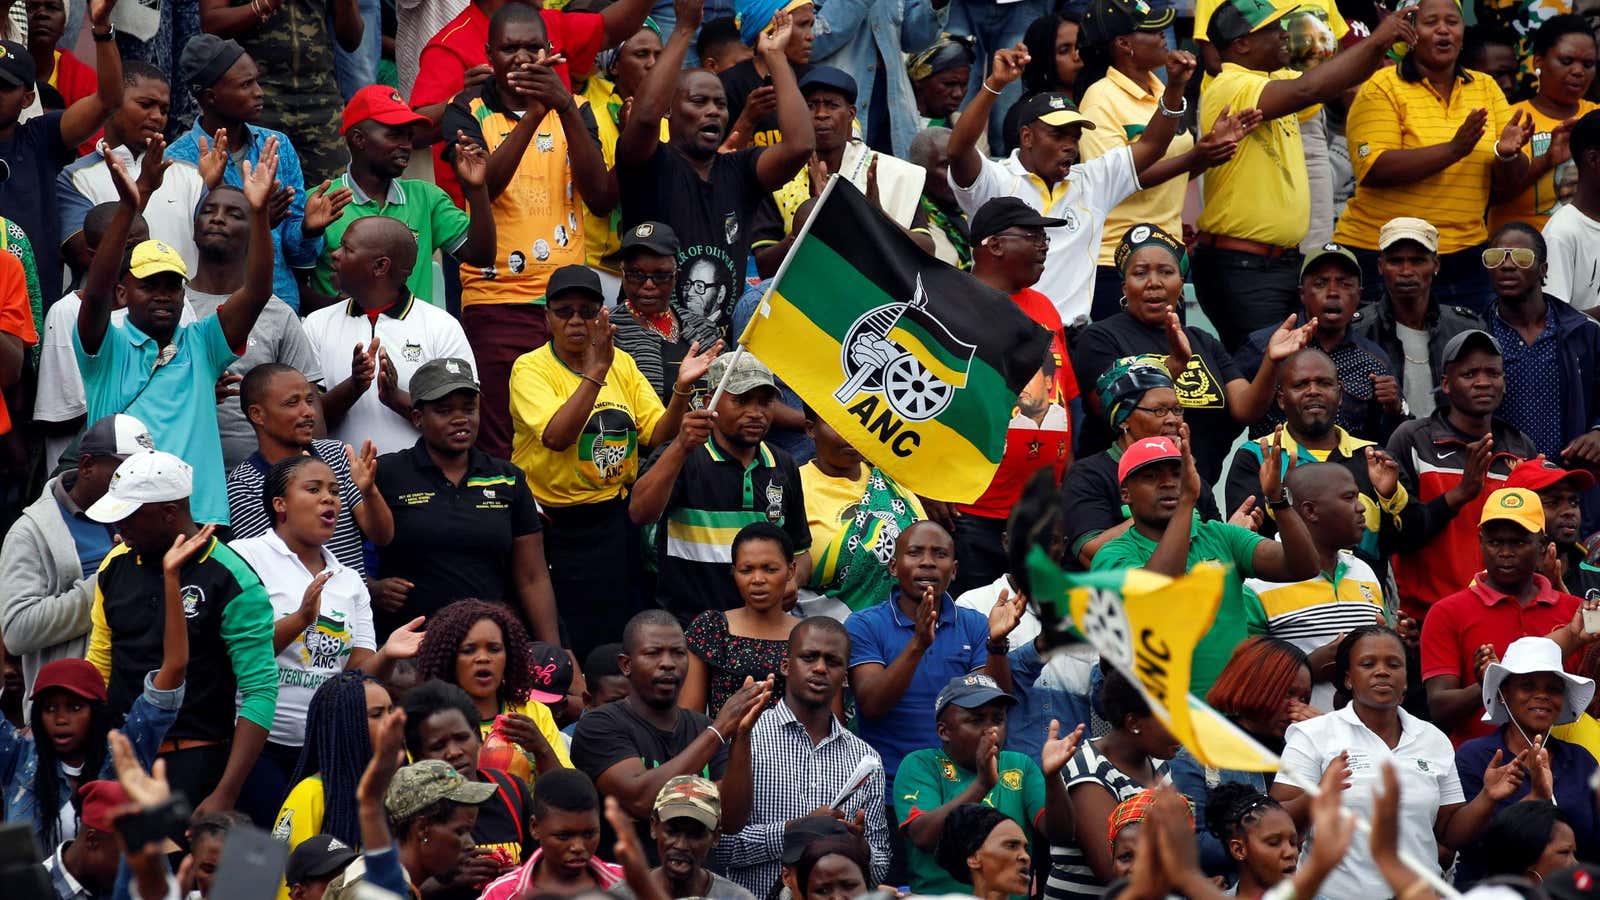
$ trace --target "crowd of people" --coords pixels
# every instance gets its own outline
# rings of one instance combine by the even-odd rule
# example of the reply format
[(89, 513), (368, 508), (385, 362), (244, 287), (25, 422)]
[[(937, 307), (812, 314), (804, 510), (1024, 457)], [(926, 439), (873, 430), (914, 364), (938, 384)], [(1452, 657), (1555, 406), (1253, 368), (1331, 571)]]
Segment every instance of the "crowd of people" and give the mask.
[[(600, 894), (649, 900), (843, 900), (860, 896), (1429, 899), (1459, 888), (1556, 899), (1600, 895), (1600, 95), (1595, 19), (1574, 3), (1304, 0), (10, 0), (0, 21), (0, 806), (7, 840), (35, 836), (39, 865), (5, 868), (0, 894), (70, 900), (232, 898), (230, 843), (268, 832), (282, 859), (249, 896), (515, 900)], [(853, 446), (837, 426), (844, 397), (802, 396), (742, 344), (831, 183), (848, 182), (920, 252), (1005, 295), (1051, 339), (1005, 423), (1004, 450), (983, 494), (954, 503), (938, 484), (900, 484), (884, 446)], [(1189, 660), (1190, 693), (1280, 760), (1275, 772), (1220, 770), (1175, 736), (1141, 684), (1066, 626), (1064, 598), (1029, 595), (1039, 550), (1070, 573), (1225, 565), (1219, 611)]]

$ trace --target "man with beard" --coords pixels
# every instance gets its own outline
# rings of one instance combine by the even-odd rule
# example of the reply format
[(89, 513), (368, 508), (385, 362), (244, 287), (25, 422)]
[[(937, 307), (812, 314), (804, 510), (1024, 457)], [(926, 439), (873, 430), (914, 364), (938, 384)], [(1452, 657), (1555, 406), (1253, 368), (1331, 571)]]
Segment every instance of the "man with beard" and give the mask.
[(1466, 331), (1484, 327), (1480, 317), (1465, 307), (1436, 303), (1431, 296), (1432, 283), (1439, 270), (1437, 229), (1423, 219), (1404, 217), (1391, 220), (1379, 231), (1377, 268), (1383, 282), (1382, 297), (1351, 317), (1350, 330), (1356, 335), (1380, 346), (1391, 365), (1398, 367), (1399, 384), (1408, 412), (1419, 419), (1434, 414), (1436, 402), (1435, 392), (1443, 376), (1444, 349), (1451, 339)]
[(689, 668), (687, 643), (677, 620), (665, 610), (647, 610), (637, 614), (625, 625), (619, 664), (631, 687), (628, 697), (589, 711), (577, 722), (572, 743), (572, 763), (590, 777), (601, 793), (614, 799), (637, 821), (642, 844), (654, 863), (656, 855), (647, 825), (662, 788), (675, 776), (701, 774), (717, 782), (723, 803), (721, 824), (729, 832), (744, 827), (751, 808), (751, 730), (771, 694), (771, 681), (747, 681), (712, 719), (701, 712), (680, 708), (677, 702)]
[(274, 525), (261, 504), (266, 475), (276, 463), (291, 456), (310, 455), (326, 463), (335, 474), (342, 503), (328, 549), (341, 564), (365, 576), (364, 538), (381, 547), (391, 542), (394, 532), (393, 515), (375, 483), (376, 449), (367, 440), (359, 453), (339, 440), (315, 438), (319, 411), (316, 388), (298, 368), (272, 361), (250, 369), (241, 382), (238, 404), (255, 435), (255, 448), (228, 476), (227, 486), (230, 515), (230, 539), (252, 538), (267, 533)]
[[(1299, 290), (1302, 309), (1295, 319), (1296, 328), (1312, 318), (1317, 322), (1311, 340), (1334, 361), (1342, 394), (1334, 420), (1339, 427), (1358, 438), (1374, 441), (1385, 440), (1404, 418), (1403, 396), (1386, 352), (1368, 338), (1355, 334), (1352, 325), (1362, 316), (1357, 310), (1361, 294), (1361, 267), (1353, 252), (1341, 245), (1329, 243), (1307, 256), (1301, 268)], [(1233, 358), (1244, 371), (1256, 371), (1265, 355), (1276, 325), (1253, 332)], [(1275, 403), (1264, 419), (1250, 428), (1252, 438), (1267, 433), (1286, 416)]]
[(1557, 589), (1587, 599), (1600, 599), (1600, 569), (1588, 563), (1588, 549), (1582, 542), (1580, 497), (1595, 486), (1594, 477), (1585, 469), (1563, 469), (1544, 459), (1533, 459), (1518, 465), (1504, 483), (1509, 487), (1519, 487), (1535, 491), (1539, 496), (1545, 517), (1545, 532), (1549, 540), (1540, 570)]
[(1203, 698), (1246, 633), (1241, 580), (1255, 576), (1277, 582), (1301, 581), (1317, 574), (1316, 548), (1292, 497), (1278, 476), (1281, 450), (1275, 446), (1264, 463), (1263, 490), (1266, 508), (1276, 516), (1282, 535), (1281, 542), (1268, 541), (1248, 529), (1217, 521), (1199, 520), (1193, 515), (1201, 484), (1190, 450), (1188, 425), (1180, 429), (1181, 445), (1166, 436), (1142, 439), (1127, 447), (1118, 463), (1118, 477), (1134, 524), (1127, 531), (1106, 543), (1094, 557), (1091, 568), (1096, 571), (1142, 568), (1176, 579), (1202, 560), (1228, 564), (1221, 604), (1214, 623), (1194, 649), (1190, 692)]
[(706, 609), (727, 610), (743, 605), (731, 575), (732, 534), (751, 522), (765, 521), (784, 529), (794, 545), (796, 568), (792, 590), (808, 582), (813, 564), (809, 551), (812, 543), (799, 472), (791, 455), (766, 443), (779, 393), (771, 370), (747, 353), (721, 354), (711, 365), (705, 380), (711, 385), (727, 384), (715, 410), (686, 412), (677, 437), (651, 454), (629, 497), (629, 515), (635, 526), (661, 521), (655, 539), (659, 571), (657, 601), (686, 624)]
[[(1335, 651), (1344, 634), (1358, 627), (1386, 621), (1382, 583), (1372, 566), (1350, 551), (1364, 538), (1366, 523), (1365, 501), (1348, 469), (1330, 462), (1309, 462), (1291, 470), (1285, 482), (1315, 547), (1319, 571), (1310, 578), (1296, 582), (1277, 582), (1253, 577), (1245, 582), (1245, 610), (1248, 634), (1273, 636), (1294, 644), (1309, 655), (1312, 685), (1310, 706), (1319, 711), (1332, 711), (1336, 685), (1333, 681)], [(1285, 712), (1296, 722), (1305, 711), (1292, 708)]]
[[(715, 861), (727, 871), (730, 879), (757, 896), (765, 897), (780, 877), (782, 836), (788, 821), (818, 814), (834, 817), (864, 836), (872, 851), (874, 884), (888, 872), (890, 845), (884, 802), (886, 782), (878, 754), (837, 719), (832, 708), (843, 688), (851, 653), (850, 637), (842, 624), (826, 615), (807, 618), (791, 631), (782, 670), (784, 683), (781, 701), (758, 720), (751, 733), (753, 797), (749, 822), (742, 831), (726, 835), (717, 846)], [(837, 810), (831, 805), (861, 761), (869, 758), (880, 762), (866, 780)], [(794, 777), (796, 772), (811, 773), (812, 779), (802, 783)]]
[[(721, 837), (721, 800), (716, 784), (700, 776), (682, 775), (669, 780), (656, 798), (649, 824), (660, 864), (647, 875), (666, 898), (708, 898), (712, 900), (754, 900), (754, 895), (743, 887), (705, 868), (705, 860)], [(624, 885), (610, 892), (622, 900), (634, 900), (634, 893)]]
[(1401, 469), (1406, 484), (1415, 488), (1411, 502), (1423, 505), (1422, 529), (1407, 536), (1408, 548), (1392, 558), (1401, 611), (1421, 622), (1436, 600), (1466, 588), (1482, 564), (1477, 525), (1487, 481), (1499, 486), (1519, 460), (1534, 458), (1538, 452), (1530, 439), (1496, 415), (1506, 390), (1501, 346), (1483, 330), (1468, 330), (1451, 339), (1441, 351), (1444, 372), (1439, 387), (1446, 402), (1429, 416), (1402, 423), (1386, 447)]
[[(1421, 508), (1409, 503), (1409, 494), (1399, 481), (1399, 468), (1386, 452), (1373, 442), (1357, 438), (1336, 423), (1342, 391), (1335, 362), (1319, 348), (1309, 347), (1297, 352), (1279, 366), (1276, 397), (1286, 421), (1269, 434), (1236, 449), (1226, 482), (1226, 503), (1237, 505), (1254, 496), (1258, 509), (1266, 509), (1262, 474), (1263, 460), (1281, 447), (1279, 478), (1286, 478), (1296, 465), (1325, 462), (1347, 469), (1358, 486), (1363, 515), (1363, 534), (1351, 547), (1374, 567), (1382, 568), (1385, 557), (1394, 548), (1407, 524), (1416, 530), (1422, 527)], [(1275, 517), (1269, 512), (1258, 531), (1269, 538), (1277, 532)]]
[[(250, 332), (243, 354), (229, 366), (219, 385), (217, 411), (225, 467), (231, 470), (256, 448), (245, 410), (235, 401), (242, 376), (261, 364), (278, 363), (297, 369), (313, 382), (321, 380), (320, 364), (293, 309), (275, 294), (269, 299)], [(199, 265), (185, 288), (185, 297), (197, 319), (212, 314), (244, 283), (251, 210), (241, 190), (231, 185), (220, 185), (206, 196), (195, 216), (193, 234), (199, 257)]]
[[(374, 84), (359, 91), (345, 107), (341, 130), (351, 157), (348, 170), (331, 184), (333, 194), (347, 188), (352, 197), (338, 218), (325, 228), (323, 248), (299, 311), (304, 315), (327, 304), (350, 286), (334, 284), (335, 256), (345, 230), (360, 217), (386, 216), (403, 222), (415, 237), (419, 259), (430, 260), (435, 251), (444, 251), (460, 263), (487, 267), (494, 263), (496, 244), (495, 224), (486, 183), (488, 167), (486, 149), (460, 133), (448, 137), (456, 143), (453, 169), (466, 194), (472, 214), (462, 212), (441, 188), (422, 180), (401, 178), (409, 165), (415, 130), (430, 124), (427, 118), (412, 111), (392, 88)], [(410, 295), (442, 308), (444, 297), (433, 297), (432, 265), (421, 265), (411, 270), (405, 286)]]
[[(793, 29), (784, 15), (782, 26), (761, 35), (756, 52), (770, 71), (777, 97), (777, 113), (783, 138), (770, 146), (718, 153), (728, 126), (724, 87), (718, 77), (700, 68), (682, 71), (684, 59), (703, 12), (696, 0), (675, 0), (675, 28), (636, 98), (615, 150), (615, 166), (622, 201), (621, 226), (625, 229), (645, 220), (668, 224), (681, 239), (679, 301), (685, 306), (696, 284), (711, 285), (700, 292), (717, 291), (718, 310), (695, 310), (717, 326), (726, 324), (748, 266), (753, 219), (766, 197), (791, 179), (811, 155), (815, 143), (811, 119), (785, 53)], [(658, 122), (669, 113), (670, 142), (661, 145)], [(699, 274), (698, 259), (711, 262), (711, 273)]]

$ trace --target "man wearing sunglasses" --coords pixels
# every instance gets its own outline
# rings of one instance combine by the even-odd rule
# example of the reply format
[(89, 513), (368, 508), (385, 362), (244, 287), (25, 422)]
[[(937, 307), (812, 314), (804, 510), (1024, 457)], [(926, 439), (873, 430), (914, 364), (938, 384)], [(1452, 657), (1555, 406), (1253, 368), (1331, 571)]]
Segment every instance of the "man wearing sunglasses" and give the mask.
[[(1543, 290), (1548, 267), (1546, 243), (1538, 231), (1523, 222), (1502, 225), (1481, 255), (1497, 300), (1486, 312), (1486, 328), (1503, 349), (1506, 390), (1498, 415), (1527, 435), (1545, 458), (1569, 468), (1600, 469), (1600, 393), (1596, 389), (1596, 366), (1600, 364), (1600, 323)], [(1600, 524), (1600, 493), (1585, 491), (1584, 534)]]

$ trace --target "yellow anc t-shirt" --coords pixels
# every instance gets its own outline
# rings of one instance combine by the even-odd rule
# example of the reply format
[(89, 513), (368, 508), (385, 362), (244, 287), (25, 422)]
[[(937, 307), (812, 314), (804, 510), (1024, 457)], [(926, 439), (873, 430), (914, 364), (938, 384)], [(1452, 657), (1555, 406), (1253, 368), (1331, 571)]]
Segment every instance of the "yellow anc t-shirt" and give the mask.
[(552, 451), (542, 444), (542, 433), (561, 406), (576, 393), (583, 379), (564, 364), (548, 344), (517, 358), (510, 376), (510, 407), (514, 428), (512, 461), (526, 473), (535, 497), (543, 504), (558, 507), (600, 502), (620, 497), (638, 473), (640, 437), (647, 440), (666, 411), (654, 389), (628, 354), (617, 349), (612, 367), (576, 442), (562, 451)]
[[(1204, 207), (1196, 226), (1199, 231), (1283, 247), (1296, 247), (1305, 236), (1309, 227), (1310, 199), (1299, 120), (1294, 114), (1263, 122), (1240, 143), (1236, 155), (1228, 163), (1208, 170), (1203, 179)], [(1273, 80), (1267, 73), (1224, 62), (1220, 73), (1202, 90), (1200, 106), (1200, 133), (1209, 133), (1224, 107), (1237, 111), (1256, 107), (1264, 89)]]
[[(531, 698), (521, 705), (507, 705), (503, 703), (501, 707), (502, 713), (511, 714), (520, 713), (533, 721), (538, 731), (549, 745), (563, 768), (571, 768), (572, 765), (565, 741), (556, 724), (551, 711), (545, 704)], [(494, 719), (480, 721), (480, 738), (486, 740), (494, 723)], [(523, 751), (533, 771), (535, 779), (544, 773), (540, 771), (532, 754)]]
[[(1513, 221), (1525, 222), (1541, 230), (1550, 217), (1563, 193), (1570, 194), (1576, 191), (1576, 167), (1569, 161), (1544, 174), (1531, 186), (1516, 198), (1490, 207), (1488, 217), (1488, 229), (1491, 234), (1501, 226)], [(1545, 116), (1529, 99), (1511, 106), (1513, 114), (1520, 111), (1530, 116), (1533, 122), (1533, 135), (1521, 152), (1534, 160), (1549, 153), (1552, 141), (1551, 131), (1565, 120)], [(1600, 108), (1600, 104), (1580, 99), (1576, 119)]]
[[(1319, 62), (1336, 54), (1340, 43), (1349, 33), (1350, 29), (1333, 0), (1311, 0), (1295, 7), (1275, 24), (1289, 32), (1292, 57), (1297, 60), (1296, 67), (1277, 70), (1272, 73), (1273, 80), (1295, 78)], [(1196, 40), (1205, 41), (1210, 18), (1223, 0), (1197, 0), (1194, 13), (1194, 33)], [(1322, 104), (1315, 104), (1298, 112), (1299, 121), (1305, 122), (1317, 115), (1323, 108)], [(1212, 77), (1208, 74), (1202, 79), (1202, 92), (1209, 86)]]
[[(1379, 230), (1390, 219), (1426, 212), (1426, 218), (1439, 229), (1439, 254), (1450, 253), (1473, 247), (1488, 238), (1484, 218), (1489, 199), (1496, 142), (1511, 116), (1511, 108), (1494, 79), (1484, 73), (1466, 70), (1446, 102), (1426, 79), (1413, 83), (1401, 79), (1398, 66), (1379, 70), (1360, 87), (1350, 108), (1346, 124), (1347, 143), (1358, 186), (1336, 227), (1334, 241), (1353, 247), (1376, 251)], [(1395, 187), (1371, 188), (1360, 185), (1375, 161), (1387, 150), (1423, 148), (1449, 142), (1469, 113), (1481, 107), (1489, 112), (1482, 136), (1469, 155), (1428, 178)]]
[[(275, 820), (272, 836), (277, 840), (284, 843), (290, 852), (303, 841), (320, 833), (324, 817), (325, 801), (323, 782), (320, 775), (313, 775), (303, 779), (295, 785), (284, 802)], [(289, 888), (281, 879), (277, 900), (290, 900)]]

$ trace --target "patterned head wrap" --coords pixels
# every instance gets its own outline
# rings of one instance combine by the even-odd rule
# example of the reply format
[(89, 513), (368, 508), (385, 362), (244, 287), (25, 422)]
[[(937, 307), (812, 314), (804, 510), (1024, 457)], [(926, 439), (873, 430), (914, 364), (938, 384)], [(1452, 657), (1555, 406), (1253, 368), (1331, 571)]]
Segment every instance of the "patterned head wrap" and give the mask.
[(973, 47), (973, 38), (945, 34), (928, 47), (912, 56), (907, 63), (908, 77), (913, 81), (918, 81), (949, 70), (973, 65), (976, 57)]
[(1137, 251), (1149, 246), (1158, 246), (1168, 251), (1178, 264), (1181, 272), (1187, 274), (1187, 257), (1185, 244), (1154, 224), (1142, 223), (1133, 226), (1123, 236), (1115, 251), (1114, 263), (1118, 270), (1125, 273), (1127, 260)]
[[(1148, 814), (1158, 795), (1156, 790), (1146, 789), (1119, 803), (1108, 817), (1108, 843), (1114, 842), (1118, 834), (1127, 826), (1140, 823)], [(1194, 804), (1185, 797), (1190, 826), (1194, 825)]]
[[(622, 43), (617, 46), (603, 50), (596, 56), (597, 68), (606, 74), (608, 78), (614, 79), (615, 71), (622, 47)], [(651, 17), (647, 16), (641, 26), (641, 30), (649, 30), (664, 42), (665, 38), (658, 23)]]
[(1160, 387), (1173, 388), (1173, 382), (1162, 358), (1154, 355), (1128, 356), (1117, 360), (1097, 380), (1095, 386), (1100, 405), (1113, 429), (1119, 427), (1129, 416), (1146, 391)]

